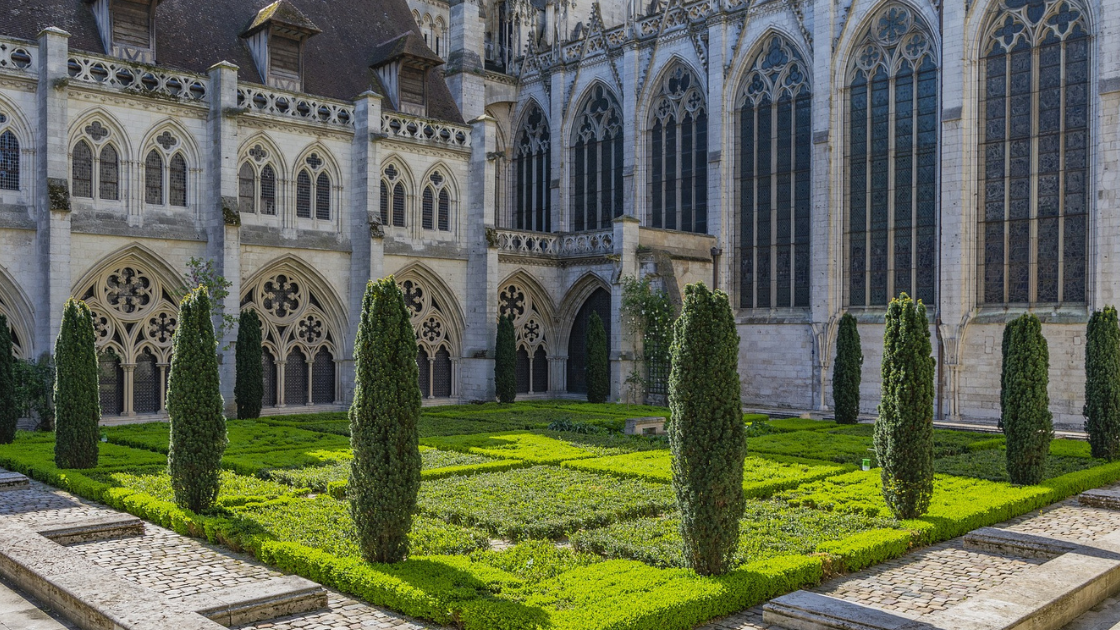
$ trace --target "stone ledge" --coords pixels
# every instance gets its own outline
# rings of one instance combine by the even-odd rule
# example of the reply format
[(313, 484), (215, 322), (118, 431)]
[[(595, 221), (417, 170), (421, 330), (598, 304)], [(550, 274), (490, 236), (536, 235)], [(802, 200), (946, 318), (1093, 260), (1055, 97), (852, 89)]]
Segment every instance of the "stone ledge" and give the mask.
[(29, 488), (29, 479), (24, 475), (0, 469), (0, 491), (25, 490)]
[(899, 630), (910, 627), (915, 619), (879, 609), (808, 591), (798, 591), (769, 601), (763, 608), (763, 619), (765, 623), (793, 630)]
[(115, 514), (110, 516), (99, 518), (89, 518), (55, 522), (40, 526), (35, 528), (36, 533), (50, 540), (62, 545), (68, 545), (117, 537), (144, 535), (144, 523), (139, 519), (126, 514)]
[(184, 606), (211, 620), (226, 626), (240, 625), (298, 613), (309, 612), (327, 607), (328, 601), (327, 592), (318, 584), (297, 576), (283, 576), (265, 581), (240, 585), (218, 591), (201, 593), (177, 600)]
[(965, 548), (973, 549), (995, 554), (1018, 556), (1023, 558), (1052, 559), (1063, 554), (1072, 552), (1078, 549), (1078, 545), (1060, 540), (995, 528), (986, 527), (974, 531), (964, 536), (963, 541)]
[(1120, 510), (1120, 491), (1107, 489), (1101, 489), (1090, 490), (1082, 493), (1078, 497), (1078, 502), (1082, 505), (1099, 508), (1114, 510)]

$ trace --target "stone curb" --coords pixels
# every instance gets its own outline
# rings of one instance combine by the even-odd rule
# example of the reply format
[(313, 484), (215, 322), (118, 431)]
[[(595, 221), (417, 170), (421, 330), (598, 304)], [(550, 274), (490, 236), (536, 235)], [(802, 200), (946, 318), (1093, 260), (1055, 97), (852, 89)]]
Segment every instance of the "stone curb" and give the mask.
[(139, 536), (144, 534), (144, 524), (142, 520), (126, 514), (117, 514), (101, 518), (89, 518), (71, 521), (61, 521), (47, 524), (35, 528), (36, 533), (50, 540), (62, 545), (68, 545), (116, 537), (133, 536)]
[(214, 621), (226, 626), (240, 625), (325, 608), (329, 602), (326, 591), (318, 584), (297, 576), (283, 576), (260, 582), (240, 585), (213, 592), (201, 593), (177, 600), (184, 606)]
[(21, 474), (0, 469), (0, 492), (4, 491), (23, 490), (29, 489), (29, 481), (27, 477)]

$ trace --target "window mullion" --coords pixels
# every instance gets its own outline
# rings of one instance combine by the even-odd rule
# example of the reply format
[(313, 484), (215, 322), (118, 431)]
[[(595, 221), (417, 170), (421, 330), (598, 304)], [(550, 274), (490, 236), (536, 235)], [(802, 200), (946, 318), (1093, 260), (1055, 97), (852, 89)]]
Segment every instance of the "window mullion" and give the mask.
[(888, 76), (888, 112), (887, 145), (887, 241), (886, 245), (887, 261), (886, 285), (888, 302), (895, 297), (895, 275), (896, 271), (895, 258), (895, 205), (896, 165), (897, 155), (896, 140), (897, 104), (896, 100), (897, 76), (893, 73)]
[(1031, 89), (1032, 97), (1030, 101), (1031, 130), (1030, 144), (1029, 221), (1028, 282), (1028, 304), (1033, 304), (1037, 302), (1038, 281), (1037, 277), (1038, 255), (1038, 225), (1039, 161), (1039, 129), (1040, 125), (1039, 106), (1041, 72), (1039, 66), (1040, 60), (1040, 48), (1036, 44), (1031, 51)]
[(1058, 144), (1059, 157), (1058, 182), (1058, 201), (1057, 278), (1057, 298), (1059, 303), (1064, 302), (1064, 270), (1065, 216), (1066, 206), (1065, 202), (1066, 178), (1065, 164), (1066, 110), (1067, 83), (1066, 70), (1066, 46), (1064, 41), (1060, 46), (1060, 66), (1061, 79), (1059, 83), (1060, 89), (1059, 130), (1061, 140)]
[(778, 137), (779, 119), (778, 102), (777, 98), (772, 98), (770, 103), (771, 113), (770, 137), (768, 141), (771, 148), (769, 173), (770, 185), (770, 232), (768, 239), (771, 245), (769, 249), (770, 265), (770, 309), (775, 308), (778, 303), (777, 298), (778, 286), (778, 256), (779, 246), (777, 234), (778, 230), (778, 209), (777, 205), (778, 193)]

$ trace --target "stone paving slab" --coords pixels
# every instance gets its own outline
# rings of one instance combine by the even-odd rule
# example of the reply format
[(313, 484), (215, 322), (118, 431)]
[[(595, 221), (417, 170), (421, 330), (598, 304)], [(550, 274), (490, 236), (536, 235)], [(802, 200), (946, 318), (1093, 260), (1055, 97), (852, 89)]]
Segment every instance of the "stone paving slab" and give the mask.
[(326, 607), (328, 599), (326, 592), (319, 584), (298, 576), (285, 576), (265, 581), (242, 585), (214, 592), (208, 592), (180, 599), (183, 605), (212, 620), (228, 626), (272, 619), (282, 616), (316, 611)]
[(797, 591), (768, 602), (763, 607), (763, 619), (768, 623), (790, 630), (817, 630), (824, 629), (847, 630), (902, 630), (910, 628), (914, 618), (807, 591)]
[(35, 528), (36, 533), (62, 545), (68, 545), (110, 538), (142, 535), (144, 531), (144, 523), (139, 519), (126, 514), (115, 514), (106, 516), (63, 521), (49, 524), (41, 524)]
[(1120, 510), (1120, 490), (1104, 488), (1087, 491), (1078, 496), (1078, 502), (1082, 505), (1112, 510)]
[(43, 607), (37, 601), (30, 599), (15, 591), (2, 581), (0, 581), (0, 630), (77, 630), (77, 627), (53, 617), (42, 609)]
[(989, 527), (985, 527), (966, 534), (962, 540), (965, 548), (991, 553), (1048, 560), (1077, 549), (1079, 544), (1037, 535)]
[(28, 488), (29, 484), (28, 478), (22, 474), (11, 472), (4, 470), (0, 470), (0, 491), (4, 491), (23, 490)]
[(354, 600), (332, 590), (328, 590), (328, 604), (325, 610), (312, 613), (297, 614), (262, 622), (251, 623), (232, 627), (231, 630), (439, 630), (443, 628), (437, 624), (410, 619), (396, 613), (379, 609)]

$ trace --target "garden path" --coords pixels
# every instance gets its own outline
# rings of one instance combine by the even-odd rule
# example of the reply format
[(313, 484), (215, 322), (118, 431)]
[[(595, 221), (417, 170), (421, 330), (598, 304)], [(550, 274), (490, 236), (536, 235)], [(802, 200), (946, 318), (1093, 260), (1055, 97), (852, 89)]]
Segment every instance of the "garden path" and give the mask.
[[(965, 548), (960, 538), (918, 549), (901, 557), (853, 574), (827, 580), (811, 591), (893, 612), (902, 616), (915, 618), (956, 605), (996, 586), (1044, 560), (992, 553)], [(1120, 529), (1120, 512), (1079, 505), (1075, 497), (1001, 523), (994, 527), (1074, 542), (1089, 542)], [(1065, 630), (1108, 630), (1120, 623), (1120, 596), (1113, 596), (1067, 626)], [(778, 626), (764, 624), (760, 605), (701, 627), (696, 630), (779, 630)]]
[[(244, 584), (264, 581), (282, 575), (252, 558), (145, 522), (143, 536), (118, 538), (68, 545), (95, 564), (113, 571), (118, 577), (155, 591), (172, 600)], [(328, 590), (328, 607), (317, 611), (283, 617), (236, 627), (237, 629), (304, 630), (429, 630), (439, 627), (411, 619), (390, 611), (373, 607)], [(113, 510), (32, 480), (28, 489), (0, 492), (0, 518), (13, 520), (29, 526), (41, 526), (56, 522), (116, 514)], [(0, 582), (0, 593), (6, 590)], [(7, 630), (1, 622), (0, 629)]]

